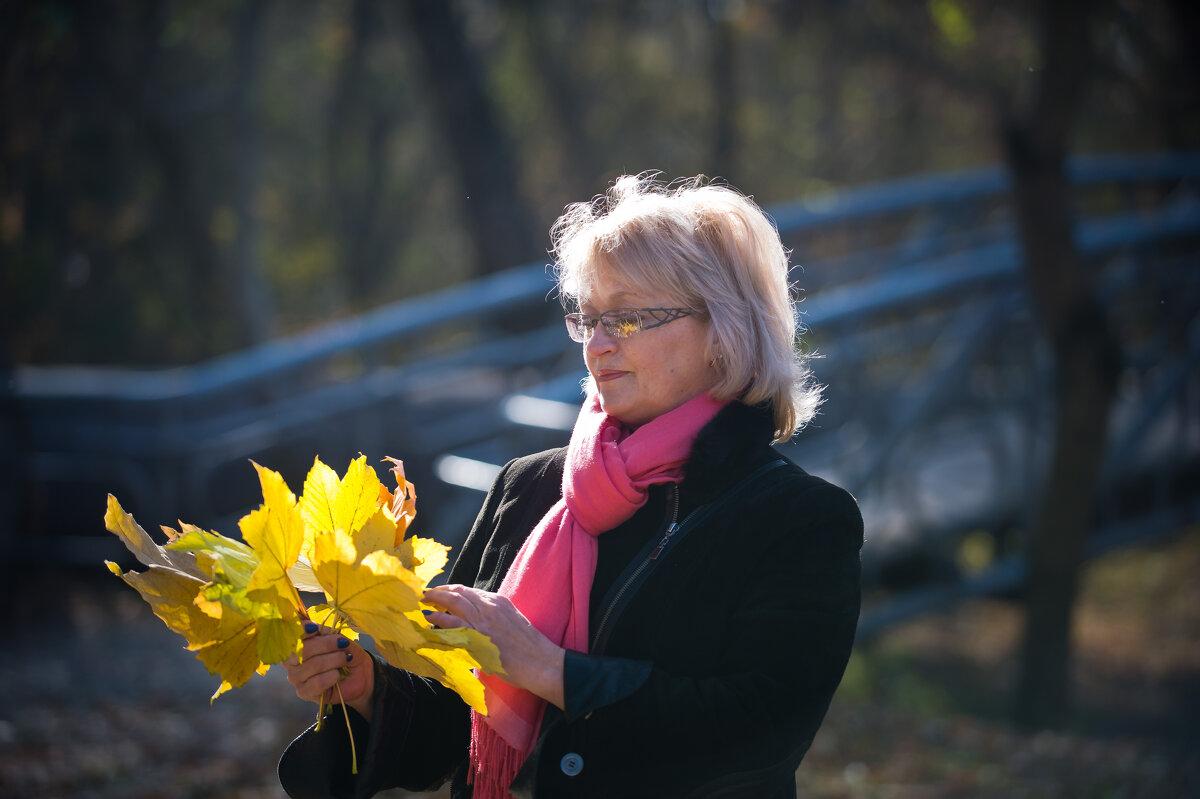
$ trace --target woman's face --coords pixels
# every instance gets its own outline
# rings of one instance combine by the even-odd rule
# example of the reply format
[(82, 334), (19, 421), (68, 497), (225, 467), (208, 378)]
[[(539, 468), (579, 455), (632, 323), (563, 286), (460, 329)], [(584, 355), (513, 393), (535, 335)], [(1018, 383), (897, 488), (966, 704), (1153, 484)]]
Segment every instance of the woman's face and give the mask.
[[(631, 428), (635, 428), (677, 407), (713, 387), (720, 376), (709, 364), (711, 357), (707, 353), (708, 324), (704, 317), (694, 313), (661, 326), (636, 332), (624, 338), (612, 338), (600, 323), (596, 325), (590, 338), (583, 346), (586, 366), (597, 388), (603, 410)], [(602, 270), (594, 282), (590, 296), (580, 305), (583, 313), (593, 316), (620, 308), (677, 307), (682, 303), (660, 291), (630, 285), (610, 279)]]

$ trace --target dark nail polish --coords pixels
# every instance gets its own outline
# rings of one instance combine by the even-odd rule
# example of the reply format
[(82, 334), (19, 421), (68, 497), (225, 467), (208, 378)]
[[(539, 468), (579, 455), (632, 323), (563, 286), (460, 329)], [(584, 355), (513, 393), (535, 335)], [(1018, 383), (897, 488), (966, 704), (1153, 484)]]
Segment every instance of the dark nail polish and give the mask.
[(346, 661), (349, 662), (353, 660), (353, 653), (351, 652), (346, 652)]
[(306, 622), (304, 625), (304, 630), (307, 634), (311, 634), (316, 633), (318, 629), (318, 625), (312, 622)]
[(349, 646), (349, 640), (342, 637), (338, 637), (337, 644), (338, 648), (344, 649)]

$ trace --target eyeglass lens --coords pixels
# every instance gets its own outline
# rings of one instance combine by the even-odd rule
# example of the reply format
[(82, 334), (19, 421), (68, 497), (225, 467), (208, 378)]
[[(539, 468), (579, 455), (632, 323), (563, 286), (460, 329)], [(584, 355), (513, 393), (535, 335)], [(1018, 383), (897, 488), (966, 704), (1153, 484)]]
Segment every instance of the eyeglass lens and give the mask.
[(574, 340), (581, 343), (586, 342), (591, 336), (597, 322), (603, 325), (607, 334), (614, 338), (624, 338), (642, 329), (640, 316), (635, 309), (622, 309), (606, 312), (597, 317), (593, 317), (580, 313), (568, 314), (565, 318), (569, 336)]

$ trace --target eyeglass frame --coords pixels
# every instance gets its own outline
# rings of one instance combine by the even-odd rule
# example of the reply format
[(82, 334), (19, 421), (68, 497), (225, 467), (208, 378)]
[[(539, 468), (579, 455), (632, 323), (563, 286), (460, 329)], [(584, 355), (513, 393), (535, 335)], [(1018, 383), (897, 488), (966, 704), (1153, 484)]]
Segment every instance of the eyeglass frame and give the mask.
[[(681, 307), (669, 308), (657, 307), (653, 308), (622, 308), (612, 309), (595, 316), (580, 312), (568, 313), (563, 317), (571, 340), (580, 343), (587, 343), (594, 334), (597, 324), (602, 325), (610, 337), (620, 339), (628, 338), (634, 333), (657, 328), (676, 320), (697, 313), (693, 309)], [(626, 331), (615, 326), (611, 327), (603, 320), (611, 314), (622, 314), (633, 312), (637, 321), (637, 326)], [(586, 331), (583, 338), (578, 338), (574, 335), (571, 323), (575, 319), (580, 325), (581, 329)], [(644, 319), (642, 313), (651, 315), (653, 322), (648, 325)], [(665, 314), (667, 318), (659, 318), (658, 314)]]

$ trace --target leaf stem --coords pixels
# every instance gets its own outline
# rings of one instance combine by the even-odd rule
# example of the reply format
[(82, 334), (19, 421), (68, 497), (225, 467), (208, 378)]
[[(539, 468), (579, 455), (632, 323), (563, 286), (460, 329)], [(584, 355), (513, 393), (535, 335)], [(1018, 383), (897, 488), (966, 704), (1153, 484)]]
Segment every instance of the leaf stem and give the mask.
[[(346, 724), (347, 732), (350, 744), (352, 760), (352, 775), (358, 775), (356, 747), (351, 724), (339, 682), (335, 683)], [(325, 701), (323, 694), (318, 704), (318, 711), (315, 729), (319, 732), (323, 728)], [(338, 633), (348, 625), (339, 613), (335, 615), (334, 632)], [(347, 667), (342, 667), (341, 672), (344, 677), (350, 672)]]
[(345, 718), (351, 751), (352, 761), (352, 775), (358, 775), (356, 748), (354, 738), (348, 713), (341, 690), (340, 682), (334, 685), (337, 689), (343, 712)]

